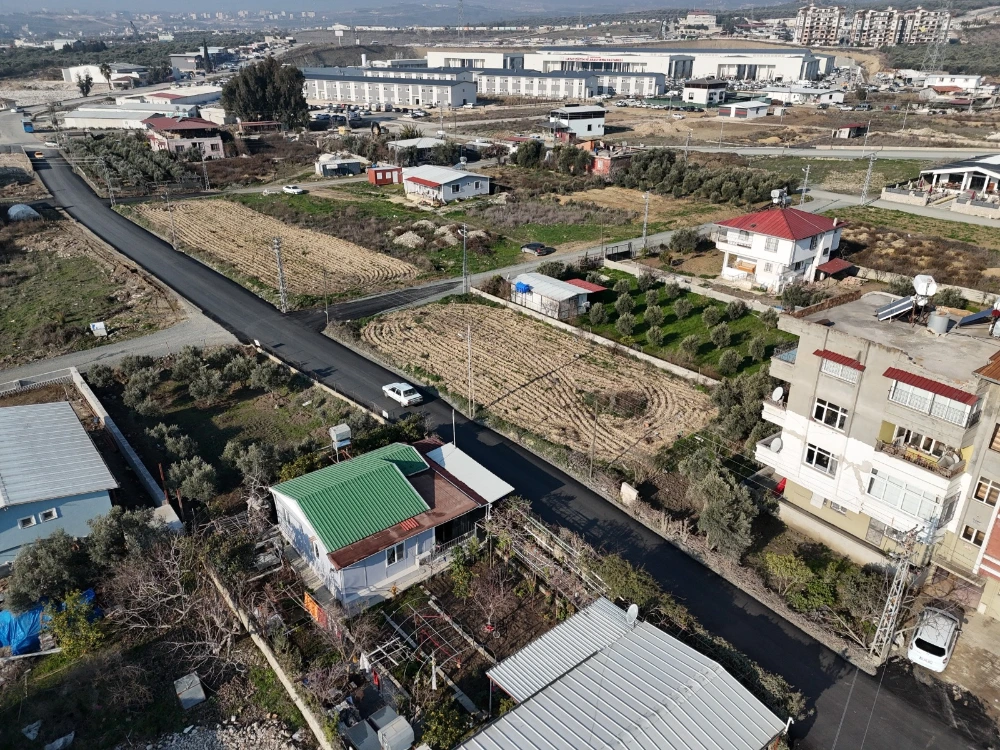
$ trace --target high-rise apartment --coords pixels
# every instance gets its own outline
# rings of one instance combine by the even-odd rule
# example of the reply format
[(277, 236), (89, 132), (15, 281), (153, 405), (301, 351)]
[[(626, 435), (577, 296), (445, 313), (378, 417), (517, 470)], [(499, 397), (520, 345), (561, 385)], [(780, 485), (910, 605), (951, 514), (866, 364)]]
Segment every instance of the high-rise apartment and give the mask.
[(794, 33), (794, 41), (799, 44), (832, 46), (841, 43), (845, 14), (845, 9), (841, 6), (825, 7), (810, 5), (799, 9), (795, 22)]

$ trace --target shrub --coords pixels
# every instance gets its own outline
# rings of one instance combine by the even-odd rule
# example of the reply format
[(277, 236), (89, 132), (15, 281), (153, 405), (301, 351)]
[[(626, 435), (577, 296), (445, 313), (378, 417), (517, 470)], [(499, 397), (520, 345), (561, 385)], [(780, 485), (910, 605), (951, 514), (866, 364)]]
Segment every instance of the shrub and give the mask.
[(226, 385), (221, 374), (216, 370), (206, 369), (197, 373), (190, 381), (188, 388), (189, 395), (196, 401), (212, 404), (218, 401), (226, 391)]
[(634, 299), (628, 294), (621, 294), (615, 302), (615, 308), (618, 314), (622, 315), (630, 313), (634, 308), (635, 304)]
[(586, 275), (586, 281), (595, 284), (602, 285), (603, 281), (601, 272), (596, 270), (591, 270)]
[(709, 305), (703, 312), (701, 318), (706, 328), (711, 328), (719, 324), (722, 318), (722, 312), (716, 305)]
[(242, 385), (248, 381), (256, 364), (254, 359), (242, 354), (235, 357), (223, 367), (222, 376), (225, 382), (229, 383)]
[(623, 336), (631, 336), (635, 325), (635, 317), (630, 313), (625, 313), (620, 315), (615, 325), (619, 333)]
[(766, 552), (763, 556), (763, 571), (768, 582), (781, 596), (785, 597), (795, 590), (801, 588), (813, 577), (813, 573), (801, 559), (792, 554), (783, 555), (772, 552)]
[(908, 278), (895, 278), (887, 284), (886, 291), (892, 294), (904, 297), (915, 295), (915, 290), (912, 281)]
[(631, 282), (627, 279), (623, 278), (616, 281), (613, 287), (614, 292), (619, 295), (624, 294), (628, 294), (631, 290)]
[(202, 350), (194, 346), (185, 346), (175, 358), (172, 365), (171, 370), (172, 377), (176, 380), (187, 381), (191, 380), (201, 369), (204, 363), (202, 357)]
[(197, 445), (193, 439), (181, 432), (176, 425), (167, 425), (161, 422), (155, 426), (146, 430), (147, 436), (156, 441), (159, 448), (164, 450), (176, 459), (183, 459), (194, 455), (197, 451)]
[(95, 615), (93, 603), (84, 600), (80, 591), (73, 591), (67, 594), (62, 606), (46, 606), (47, 621), (44, 627), (54, 634), (63, 654), (71, 660), (98, 648), (104, 640), (105, 635), (102, 621)]
[(82, 546), (61, 528), (48, 535), (20, 548), (14, 560), (7, 590), (7, 605), (15, 612), (31, 608), (36, 602), (45, 597), (61, 600), (71, 591), (86, 588), (91, 571), (88, 557)]
[(706, 543), (710, 549), (715, 549), (733, 561), (739, 561), (752, 542), (752, 523), (759, 511), (746, 486), (735, 484), (731, 476), (713, 473), (694, 485), (705, 499), (705, 505), (698, 518), (698, 529), (706, 535)]
[(656, 327), (661, 325), (664, 319), (664, 313), (661, 307), (655, 305), (646, 308), (644, 315), (644, 321), (647, 325)]
[(938, 291), (934, 296), (933, 301), (935, 305), (939, 306), (963, 309), (967, 301), (959, 290), (955, 288), (945, 288)]
[(637, 287), (642, 292), (648, 292), (656, 283), (656, 279), (650, 272), (643, 272), (637, 279)]
[(144, 416), (151, 416), (159, 412), (159, 406), (150, 396), (151, 391), (158, 385), (160, 375), (159, 371), (152, 368), (145, 368), (133, 372), (128, 381), (123, 391), (123, 403)]
[(718, 470), (719, 460), (715, 451), (707, 447), (700, 447), (679, 461), (677, 467), (681, 475), (692, 481), (697, 481)]
[(710, 334), (710, 339), (714, 346), (720, 349), (729, 346), (731, 339), (731, 332), (727, 323), (720, 323), (711, 329)]
[(91, 368), (86, 375), (86, 380), (93, 386), (99, 388), (104, 388), (109, 387), (114, 384), (115, 380), (114, 371), (111, 367), (98, 364)]
[(150, 368), (154, 365), (154, 361), (152, 357), (144, 355), (128, 355), (123, 357), (119, 365), (119, 370), (128, 378), (138, 371), (143, 369)]
[(250, 477), (254, 477), (267, 481), (271, 481), (280, 467), (276, 450), (268, 443), (251, 443), (246, 445), (236, 438), (227, 443), (222, 454), (222, 459), (231, 464), (241, 473), (245, 480)]
[(593, 303), (589, 311), (589, 319), (591, 324), (595, 326), (600, 325), (606, 322), (608, 317), (605, 305), (601, 303)]
[[(434, 750), (447, 750), (457, 744), (465, 734), (468, 722), (455, 704), (454, 699), (448, 698), (429, 709), (423, 721), (423, 729), (420, 740), (428, 745)], [(524, 147), (523, 143), (518, 152), (518, 156)]]
[(537, 273), (558, 279), (565, 279), (567, 275), (567, 267), (564, 263), (557, 261), (547, 261), (540, 264), (536, 269)]
[(696, 356), (701, 345), (701, 338), (696, 334), (690, 334), (681, 341), (680, 347), (688, 356), (692, 357)]
[(783, 307), (791, 309), (808, 306), (810, 295), (803, 285), (799, 284), (789, 284), (782, 292), (781, 299)]
[(506, 292), (509, 287), (509, 283), (502, 275), (496, 274), (485, 281), (481, 287), (482, 291), (493, 296), (505, 299), (509, 296)]
[(120, 506), (113, 506), (107, 514), (90, 519), (88, 523), (90, 530), (87, 540), (87, 550), (91, 561), (99, 569), (105, 569), (123, 560), (131, 554), (149, 549), (168, 532), (165, 526), (154, 518), (152, 508), (126, 510)]
[(766, 340), (764, 336), (758, 335), (751, 339), (748, 346), (748, 351), (752, 359), (756, 362), (763, 361), (766, 355)]
[(689, 253), (697, 250), (700, 240), (700, 236), (697, 230), (689, 228), (683, 228), (674, 231), (671, 237), (669, 247), (671, 251), (682, 253)]
[(769, 308), (760, 314), (760, 319), (765, 328), (770, 329), (775, 329), (778, 324), (778, 318), (779, 316), (778, 311), (773, 308)]
[(664, 338), (664, 334), (661, 328), (655, 325), (651, 325), (648, 329), (646, 334), (648, 343), (655, 347), (661, 347)]
[(673, 281), (670, 281), (665, 284), (663, 288), (663, 296), (667, 301), (677, 298), (681, 293), (680, 285)]
[(732, 321), (737, 320), (747, 313), (749, 306), (742, 300), (739, 299), (730, 301), (726, 308), (726, 316)]
[(682, 298), (676, 301), (673, 306), (674, 315), (679, 319), (684, 319), (690, 314), (693, 308), (692, 303), (686, 299)]
[(725, 376), (734, 374), (739, 368), (742, 363), (742, 356), (734, 349), (728, 349), (720, 355), (717, 366), (720, 373)]
[(263, 390), (270, 392), (288, 383), (290, 377), (290, 373), (287, 367), (268, 360), (259, 363), (254, 367), (249, 379), (249, 386), (254, 389)]
[(171, 486), (179, 490), (182, 496), (187, 498), (207, 502), (216, 494), (216, 470), (197, 455), (174, 463), (169, 467), (168, 476)]

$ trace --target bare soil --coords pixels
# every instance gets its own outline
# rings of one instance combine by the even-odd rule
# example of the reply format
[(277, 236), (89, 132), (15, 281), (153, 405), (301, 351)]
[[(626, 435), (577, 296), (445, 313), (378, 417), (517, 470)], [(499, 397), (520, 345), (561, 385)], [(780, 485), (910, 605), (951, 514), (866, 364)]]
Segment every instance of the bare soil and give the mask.
[(30, 202), (45, 197), (47, 192), (38, 180), (28, 157), (22, 153), (12, 153), (4, 154), (0, 153), (0, 201), (9, 202)]
[[(731, 206), (711, 204), (706, 202), (687, 199), (677, 199), (651, 193), (649, 197), (649, 221), (655, 223), (662, 223), (674, 226), (693, 226), (704, 223), (720, 221), (742, 213), (739, 209)], [(605, 208), (621, 210), (635, 214), (644, 210), (644, 199), (642, 191), (614, 186), (609, 186), (602, 189), (593, 189), (581, 191), (568, 196), (558, 196), (560, 203), (567, 204), (585, 202)]]

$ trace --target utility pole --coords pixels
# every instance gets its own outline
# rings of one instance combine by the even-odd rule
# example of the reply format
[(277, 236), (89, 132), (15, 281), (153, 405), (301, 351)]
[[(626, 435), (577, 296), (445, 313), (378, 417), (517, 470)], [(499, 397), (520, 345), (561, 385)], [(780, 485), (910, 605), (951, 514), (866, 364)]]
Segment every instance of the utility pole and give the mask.
[(720, 123), (720, 136), (718, 146), (719, 149), (721, 149), (723, 144), (724, 122), (723, 118)]
[(860, 205), (865, 205), (867, 201), (874, 165), (877, 158), (877, 152), (873, 152), (869, 158), (869, 165), (866, 174), (860, 201)]
[(648, 191), (644, 194), (645, 206), (643, 226), (643, 251), (647, 251), (647, 229), (648, 219), (649, 197), (649, 193)]
[(684, 161), (686, 167), (688, 160), (689, 148), (692, 135), (693, 132), (689, 127), (685, 145), (684, 154)]
[(110, 176), (106, 160), (102, 158), (101, 161), (104, 171), (111, 208), (115, 207), (115, 200), (111, 183)]
[(276, 258), (278, 278), (280, 306), (280, 311), (285, 314), (288, 308), (286, 287), (281, 254), (281, 237), (274, 237), (272, 243)]
[(805, 174), (801, 191), (800, 204), (801, 206), (804, 202), (804, 198), (805, 198), (808, 186), (808, 181), (811, 165), (808, 165), (802, 170)]
[(905, 131), (907, 117), (908, 115), (909, 103), (905, 103), (904, 116), (901, 129), (903, 131)]
[(865, 136), (863, 146), (862, 157), (866, 156), (867, 148), (867, 143), (869, 136), (872, 119), (870, 118), (866, 127)]
[(883, 662), (894, 635), (897, 621), (909, 585), (910, 571), (910, 559), (916, 543), (916, 528), (905, 536), (902, 550), (896, 554), (897, 564), (894, 577), (890, 587), (885, 606), (870, 647), (869, 652), (876, 660), (879, 665)]
[(470, 412), (470, 419), (475, 419), (475, 409), (473, 383), (472, 353), (471, 324), (467, 324), (467, 332), (466, 336), (467, 346), (467, 366), (468, 388), (468, 400)]
[(329, 311), (328, 278), (328, 272), (325, 267), (323, 271), (324, 295), (324, 302), (326, 321), (326, 326), (329, 327), (330, 323)]
[(598, 394), (594, 393), (594, 426), (593, 428), (589, 459), (590, 459), (589, 474), (589, 478), (593, 478), (594, 458), (597, 434), (598, 430), (599, 408), (599, 399)]
[(467, 237), (468, 233), (467, 228), (467, 224), (463, 224), (462, 236), (463, 238), (463, 257), (462, 266), (463, 288), (463, 293), (467, 295), (470, 291), (469, 286), (470, 286), (469, 281), (467, 257)]
[(167, 187), (163, 197), (166, 202), (171, 225), (171, 241), (172, 247), (176, 252), (177, 248), (176, 228), (173, 211), (173, 207), (170, 201), (169, 194), (169, 187)]

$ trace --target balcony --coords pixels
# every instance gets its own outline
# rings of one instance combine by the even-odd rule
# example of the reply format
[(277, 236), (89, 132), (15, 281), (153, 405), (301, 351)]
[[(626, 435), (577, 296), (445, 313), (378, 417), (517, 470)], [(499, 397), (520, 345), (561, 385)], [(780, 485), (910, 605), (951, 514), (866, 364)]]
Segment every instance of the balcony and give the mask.
[(763, 400), (762, 417), (766, 421), (781, 427), (785, 426), (785, 422), (787, 411), (787, 404), (783, 401), (776, 401), (769, 398)]
[(901, 459), (944, 478), (950, 479), (964, 472), (965, 468), (965, 460), (960, 461), (950, 466), (941, 466), (936, 458), (922, 454), (906, 446), (878, 440), (875, 446), (876, 451)]
[(739, 234), (734, 232), (733, 233), (722, 231), (715, 231), (711, 233), (711, 240), (716, 243), (722, 243), (741, 248), (748, 249), (752, 247), (752, 234), (746, 237), (741, 239)]

